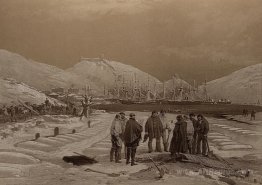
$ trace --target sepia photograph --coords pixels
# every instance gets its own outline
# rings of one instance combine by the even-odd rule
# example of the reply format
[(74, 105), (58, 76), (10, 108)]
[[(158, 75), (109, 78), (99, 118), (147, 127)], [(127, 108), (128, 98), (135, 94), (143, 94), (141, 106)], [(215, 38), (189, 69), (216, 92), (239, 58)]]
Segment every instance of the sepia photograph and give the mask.
[(0, 0), (0, 185), (175, 185), (262, 185), (262, 0)]

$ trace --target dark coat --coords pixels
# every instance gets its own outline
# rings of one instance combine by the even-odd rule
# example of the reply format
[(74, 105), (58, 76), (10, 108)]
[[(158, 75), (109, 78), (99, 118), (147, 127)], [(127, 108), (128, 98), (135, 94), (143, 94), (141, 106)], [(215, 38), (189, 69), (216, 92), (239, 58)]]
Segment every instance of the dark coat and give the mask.
[(209, 131), (209, 124), (207, 120), (205, 119), (203, 119), (203, 120), (199, 122), (198, 120), (198, 134), (204, 135), (208, 135), (207, 134)]
[(194, 129), (193, 138), (196, 139), (197, 137), (198, 130), (199, 126), (198, 125), (198, 121), (197, 120), (193, 118), (192, 121), (191, 119)]
[(187, 122), (183, 121), (179, 121), (175, 123), (175, 127), (173, 131), (173, 135), (170, 146), (170, 152), (173, 154), (178, 153), (176, 152), (185, 153), (187, 150)]
[(163, 131), (164, 131), (163, 125), (159, 117), (158, 116), (156, 117), (151, 117), (153, 116), (149, 117), (145, 125), (145, 133), (148, 134), (148, 135), (150, 139), (155, 138), (159, 139), (163, 135)]
[(198, 125), (198, 121), (197, 120), (193, 118), (192, 121), (191, 119), (194, 129), (194, 131), (197, 131)]
[(135, 142), (137, 142), (138, 143), (141, 138), (141, 134), (143, 130), (142, 126), (134, 119), (130, 118), (127, 122), (125, 127), (124, 136), (124, 141), (127, 146), (127, 144), (131, 144)]
[(84, 116), (87, 118), (88, 105), (86, 103), (82, 102), (82, 105), (83, 109), (81, 115), (81, 117)]

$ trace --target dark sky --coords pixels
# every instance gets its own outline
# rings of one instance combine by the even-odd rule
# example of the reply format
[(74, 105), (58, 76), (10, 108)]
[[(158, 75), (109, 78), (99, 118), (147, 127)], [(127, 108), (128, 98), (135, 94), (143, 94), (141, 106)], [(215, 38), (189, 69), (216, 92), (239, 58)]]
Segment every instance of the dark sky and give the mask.
[(0, 48), (15, 52), (37, 61), (57, 66), (64, 69), (72, 66), (79, 61), (79, 57), (97, 57), (104, 53), (106, 58), (133, 65), (163, 80), (168, 79), (174, 74), (178, 74), (183, 78), (191, 82), (195, 79), (199, 81), (214, 79), (251, 64), (261, 63), (262, 59), (262, 0), (257, 0), (0, 0)]

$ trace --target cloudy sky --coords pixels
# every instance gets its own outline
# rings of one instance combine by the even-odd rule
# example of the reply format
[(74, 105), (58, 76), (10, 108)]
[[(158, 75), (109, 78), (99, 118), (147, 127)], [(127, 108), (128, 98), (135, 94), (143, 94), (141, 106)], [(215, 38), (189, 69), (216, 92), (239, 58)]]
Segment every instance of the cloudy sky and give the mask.
[(246, 66), (262, 62), (262, 0), (256, 0), (0, 0), (0, 48), (15, 52), (37, 61), (57, 66), (64, 69), (72, 66), (79, 61), (79, 57), (97, 57), (104, 53), (106, 58), (133, 65), (163, 80), (171, 78), (173, 74), (178, 74), (183, 78), (191, 82), (195, 79), (199, 81), (214, 79)]

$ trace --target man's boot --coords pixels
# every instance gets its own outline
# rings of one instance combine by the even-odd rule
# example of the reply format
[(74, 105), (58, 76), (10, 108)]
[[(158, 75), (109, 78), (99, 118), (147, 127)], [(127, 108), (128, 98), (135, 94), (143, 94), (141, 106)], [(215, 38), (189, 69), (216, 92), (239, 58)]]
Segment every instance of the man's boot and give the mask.
[(201, 154), (201, 149), (200, 148), (202, 140), (199, 134), (197, 141), (197, 149), (196, 154), (199, 154), (197, 155)]
[(196, 154), (196, 148), (197, 142), (196, 141), (196, 137), (194, 136), (192, 144), (192, 154)]
[(131, 159), (131, 166), (137, 165), (137, 163), (135, 163), (135, 160), (136, 148), (132, 148)]
[(204, 156), (208, 156), (207, 153), (207, 137), (203, 136), (202, 143), (202, 155)]
[(127, 156), (127, 148), (128, 147), (124, 146), (124, 151), (125, 157), (124, 157), (126, 160)]
[(168, 152), (168, 143), (164, 143), (164, 151), (167, 152)]
[(129, 147), (127, 147), (127, 151), (126, 162), (127, 166), (130, 162), (131, 152), (131, 148)]
[(112, 147), (110, 151), (110, 162), (113, 162), (114, 153), (115, 149)]
[(148, 144), (148, 152), (151, 153), (153, 152), (152, 141), (153, 140), (149, 139)]
[(156, 152), (162, 152), (160, 140), (161, 139), (157, 139), (156, 142)]
[(120, 162), (122, 158), (121, 154), (122, 148), (123, 147), (120, 147), (118, 151), (118, 155)]
[(119, 153), (120, 148), (116, 148), (115, 155), (115, 162), (117, 163), (121, 163), (120, 160), (119, 154), (120, 152)]

